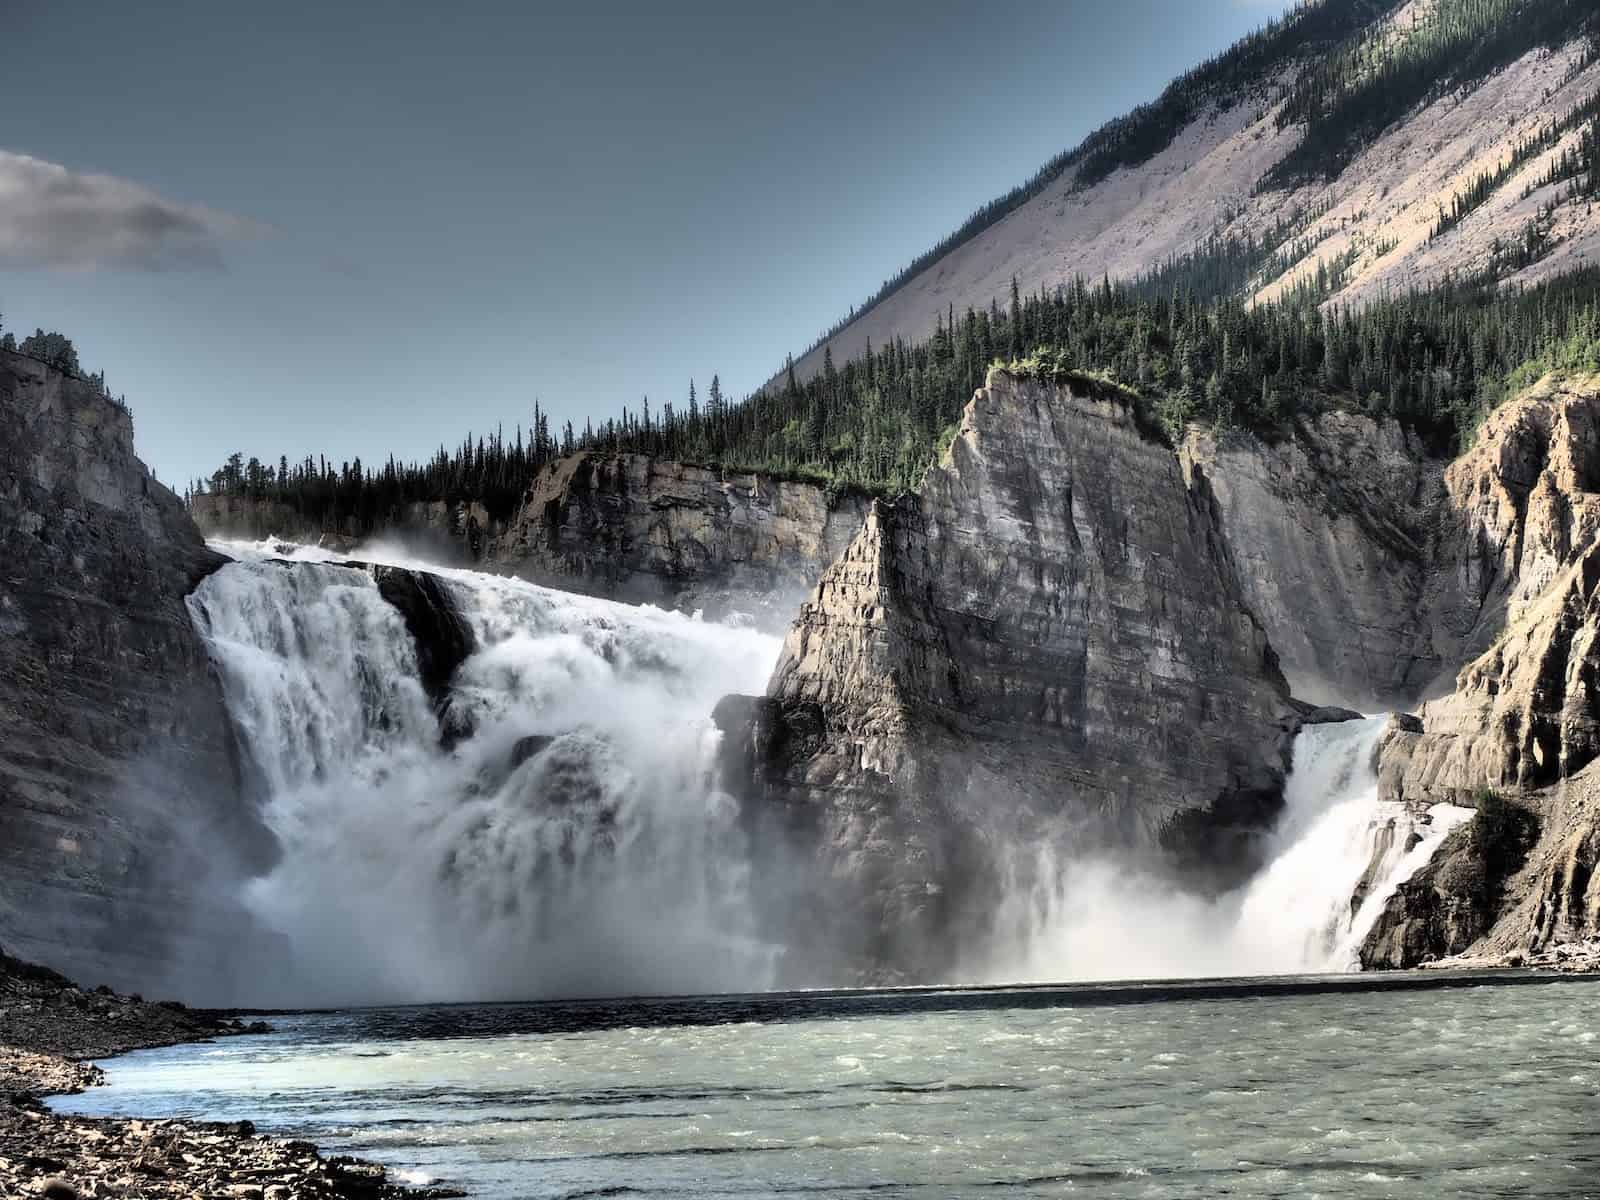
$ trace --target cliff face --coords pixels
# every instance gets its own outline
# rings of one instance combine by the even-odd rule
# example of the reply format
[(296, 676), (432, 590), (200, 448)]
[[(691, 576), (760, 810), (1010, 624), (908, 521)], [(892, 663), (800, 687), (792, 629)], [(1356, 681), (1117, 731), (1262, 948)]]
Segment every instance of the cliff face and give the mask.
[(1209, 481), (1249, 608), (1262, 622), (1296, 698), (1318, 703), (1343, 704), (1365, 711), (1410, 707), (1440, 673), (1458, 663), (1465, 629), (1477, 616), (1442, 593), (1429, 567), (1445, 502), (1444, 463), (1433, 459), (1416, 437), (1394, 422), (1331, 411), (1308, 420), (1281, 442), (1266, 445), (1251, 436), (1192, 429), (1180, 452), (1186, 475)]
[[(727, 472), (644, 455), (579, 453), (558, 460), (540, 474), (513, 518), (497, 519), (480, 503), (415, 502), (382, 523), (369, 536), (398, 538), (417, 550), (445, 561), (510, 574), (544, 585), (635, 603), (647, 603), (715, 617), (742, 611), (767, 628), (784, 628), (797, 603), (860, 528), (867, 502), (859, 496), (833, 496), (816, 485), (775, 479), (759, 473)], [(192, 516), (208, 536), (277, 537), (350, 551), (363, 539), (350, 521), (327, 528), (311, 525), (283, 504), (206, 494), (192, 500)]]
[(212, 869), (228, 874), (270, 852), (266, 837), (240, 803), (231, 736), (205, 651), (190, 623), (183, 597), (223, 560), (207, 550), (179, 500), (151, 477), (133, 453), (130, 416), (86, 385), (23, 356), (0, 354), (0, 594), (0, 940), (8, 949), (98, 979), (144, 986), (215, 968), (216, 929), (232, 918), (214, 906), (201, 916), (192, 901)]
[(1531, 790), (1575, 773), (1600, 751), (1595, 705), (1595, 592), (1600, 572), (1600, 378), (1548, 379), (1492, 414), (1471, 450), (1450, 466), (1445, 476), (1453, 518), (1432, 571), (1460, 596), (1476, 600), (1479, 611), (1466, 653), (1477, 653), (1458, 673), (1454, 690), (1421, 708), (1422, 731), (1392, 738), (1384, 754), (1385, 786), (1394, 797), (1417, 802), (1460, 799), (1483, 787)]
[(529, 581), (635, 603), (645, 602), (715, 615), (744, 610), (770, 626), (786, 623), (796, 603), (816, 582), (824, 567), (842, 553), (861, 526), (867, 502), (856, 496), (833, 497), (816, 485), (778, 480), (756, 473), (727, 472), (636, 454), (600, 455), (583, 451), (555, 462), (538, 477), (507, 532), (493, 547), (495, 565)]
[(1033, 869), (1038, 852), (1115, 848), (1157, 853), (1165, 841), (1196, 851), (1219, 882), (1254, 866), (1253, 841), (1278, 811), (1291, 710), (1275, 658), (1249, 612), (1204, 482), (1187, 486), (1174, 453), (1145, 429), (1124, 397), (1098, 385), (1051, 386), (994, 371), (967, 408), (953, 445), (914, 499), (874, 507), (861, 531), (799, 611), (765, 699), (724, 703), (734, 773), (752, 780), (749, 811), (763, 833), (756, 845), (791, 847), (800, 865), (781, 864), (797, 884), (766, 916), (795, 949), (794, 971), (807, 979), (841, 970), (816, 938), (853, 934), (843, 958), (912, 977), (936, 977), (985, 936), (1000, 891)]
[(1600, 935), (1600, 891), (1592, 884), (1596, 845), (1600, 845), (1594, 764), (1600, 750), (1600, 377), (1547, 380), (1497, 411), (1486, 423), (1472, 451), (1453, 464), (1445, 476), (1457, 519), (1443, 559), (1463, 593), (1483, 597), (1479, 632), (1493, 641), (1458, 673), (1454, 691), (1421, 707), (1419, 720), (1391, 730), (1380, 750), (1380, 786), (1387, 797), (1419, 805), (1447, 801), (1487, 806), (1495, 815), (1488, 830), (1483, 813), (1448, 842), (1433, 865), (1397, 895), (1362, 954), (1368, 965), (1402, 966), (1474, 949), (1502, 959), (1550, 953), (1557, 944)]

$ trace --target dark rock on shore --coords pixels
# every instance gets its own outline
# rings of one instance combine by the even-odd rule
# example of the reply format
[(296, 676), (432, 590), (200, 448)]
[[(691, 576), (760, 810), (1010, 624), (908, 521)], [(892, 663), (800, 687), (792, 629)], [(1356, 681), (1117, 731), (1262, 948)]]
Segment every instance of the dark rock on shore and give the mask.
[(1500, 912), (1507, 882), (1522, 866), (1539, 836), (1539, 821), (1531, 811), (1486, 792), (1479, 797), (1476, 817), (1447, 837), (1426, 866), (1400, 887), (1358, 953), (1363, 969), (1404, 968), (1462, 953), (1487, 933)]
[(0, 954), (0, 1195), (74, 1200), (79, 1197), (118, 1197), (154, 1200), (293, 1200), (331, 1198), (390, 1200), (464, 1195), (446, 1188), (412, 1189), (389, 1183), (382, 1166), (345, 1157), (323, 1159), (309, 1143), (259, 1137), (248, 1121), (229, 1124), (56, 1116), (39, 1102), (38, 1096), (78, 1092), (104, 1082), (102, 1069), (81, 1059), (110, 1057), (130, 1050), (267, 1030), (262, 1024), (246, 1026), (234, 1016), (117, 994), (104, 987), (86, 991), (56, 972)]

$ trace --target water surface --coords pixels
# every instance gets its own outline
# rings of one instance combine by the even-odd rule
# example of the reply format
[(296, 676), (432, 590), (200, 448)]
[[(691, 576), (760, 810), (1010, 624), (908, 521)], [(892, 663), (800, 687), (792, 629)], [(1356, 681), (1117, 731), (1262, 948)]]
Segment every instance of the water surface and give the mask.
[(85, 1113), (250, 1118), (267, 1131), (310, 1137), (328, 1150), (372, 1156), (418, 1179), (449, 1180), (482, 1197), (868, 1195), (1174, 1197), (1253, 1196), (1600, 1196), (1600, 981), (1408, 989), (1344, 990), (1349, 984), (1207, 986), (841, 993), (715, 999), (386, 1009), (279, 1017), (273, 1035), (138, 1053), (112, 1062), (110, 1086), (55, 1102), (58, 1108)]

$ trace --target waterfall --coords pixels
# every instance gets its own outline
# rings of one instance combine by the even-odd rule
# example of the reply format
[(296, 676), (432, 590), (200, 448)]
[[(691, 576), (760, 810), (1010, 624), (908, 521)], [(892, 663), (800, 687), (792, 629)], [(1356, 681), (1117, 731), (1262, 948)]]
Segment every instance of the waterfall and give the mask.
[(1181, 893), (1157, 873), (1136, 864), (1100, 859), (1058, 861), (1054, 852), (1038, 852), (1018, 878), (1026, 878), (1001, 915), (1002, 945), (981, 970), (984, 974), (1019, 979), (1086, 979), (1264, 975), (1339, 972), (1359, 970), (1358, 950), (1395, 891), (1429, 860), (1447, 835), (1473, 815), (1470, 809), (1438, 804), (1422, 814), (1379, 797), (1374, 754), (1386, 717), (1307, 727), (1297, 735), (1282, 817), (1267, 850), (1267, 864), (1245, 886), (1215, 899)]
[[(284, 852), (275, 869), (246, 885), (244, 900), (284, 952), (251, 993), (258, 1003), (328, 1004), (761, 989), (772, 982), (779, 950), (758, 940), (749, 853), (737, 803), (717, 787), (714, 705), (726, 693), (762, 691), (779, 643), (753, 629), (568, 594), (500, 577), (397, 562), (433, 574), (473, 640), (441, 697), (439, 677), (420, 668), (416, 637), (371, 572), (315, 550), (223, 543), (236, 560), (210, 576), (188, 601), (216, 663), (248, 771)], [(1019, 851), (992, 945), (971, 948), (965, 982), (1277, 974), (1355, 970), (1359, 948), (1387, 901), (1471, 812), (1442, 804), (1423, 814), (1380, 800), (1373, 757), (1383, 718), (1308, 727), (1297, 736), (1282, 818), (1267, 850), (1267, 864), (1246, 886), (1219, 898), (1186, 894), (1146, 864), (1072, 857), (1068, 846)]]
[(1358, 969), (1358, 949), (1396, 889), (1426, 863), (1447, 835), (1471, 816), (1472, 810), (1440, 804), (1421, 816), (1400, 803), (1380, 801), (1374, 754), (1387, 717), (1308, 727), (1298, 735), (1285, 796), (1285, 812), (1274, 837), (1268, 865), (1243, 892), (1233, 937), (1235, 955), (1247, 971), (1259, 973), (1344, 971)]
[(287, 1003), (460, 1000), (582, 994), (756, 989), (767, 983), (773, 957), (748, 928), (748, 862), (735, 803), (715, 787), (713, 706), (726, 692), (760, 692), (777, 654), (777, 640), (753, 630), (561, 593), (508, 579), (436, 568), (477, 646), (454, 674), (449, 719), (472, 734), (446, 746), (435, 707), (420, 679), (415, 641), (368, 571), (302, 552), (292, 564), (263, 557), (263, 548), (225, 547), (240, 559), (207, 578), (190, 599), (191, 612), (211, 650), (251, 773), (265, 795), (264, 815), (285, 849), (277, 868), (247, 886), (246, 903), (291, 949), (283, 973), (260, 988)]

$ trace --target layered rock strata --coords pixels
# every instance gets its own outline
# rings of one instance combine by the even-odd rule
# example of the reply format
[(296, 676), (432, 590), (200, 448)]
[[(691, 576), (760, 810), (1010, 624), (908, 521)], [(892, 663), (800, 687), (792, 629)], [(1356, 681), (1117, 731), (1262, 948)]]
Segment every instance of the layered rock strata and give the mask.
[(1600, 748), (1600, 377), (1547, 380), (1491, 415), (1472, 448), (1445, 475), (1459, 518), (1454, 565), (1463, 588), (1483, 596), (1482, 629), (1499, 628), (1491, 643), (1458, 673), (1454, 691), (1421, 707), (1419, 718), (1393, 727), (1380, 746), (1380, 790), (1385, 797), (1419, 806), (1445, 801), (1477, 805), (1480, 815), (1448, 840), (1431, 865), (1396, 895), (1361, 954), (1367, 965), (1407, 966), (1469, 952), (1498, 961), (1525, 961), (1600, 934), (1600, 890), (1594, 879), (1600, 824), (1595, 763)]
[[(1280, 441), (1267, 444), (1250, 435), (1191, 428), (1179, 453), (1190, 480), (1203, 476), (1216, 499), (1222, 529), (1236, 562), (1246, 601), (1265, 628), (1295, 696), (1312, 702), (1346, 704), (1368, 712), (1412, 705), (1440, 674), (1460, 662), (1460, 646), (1475, 615), (1441, 601), (1429, 567), (1444, 501), (1444, 464), (1398, 423), (1339, 411), (1307, 418)], [(1446, 609), (1443, 620), (1430, 619), (1440, 606)]]
[(601, 455), (583, 452), (559, 460), (539, 476), (494, 553), (496, 565), (530, 581), (630, 602), (645, 602), (718, 616), (742, 610), (766, 625), (782, 627), (828, 565), (840, 556), (861, 526), (867, 502), (854, 494), (833, 495), (815, 484), (781, 480), (758, 473), (730, 472), (635, 454)]
[(224, 927), (236, 918), (223, 904), (196, 902), (210, 878), (234, 876), (271, 853), (270, 842), (240, 798), (232, 738), (205, 649), (190, 622), (183, 598), (222, 559), (208, 550), (179, 500), (151, 476), (133, 452), (131, 416), (88, 385), (24, 356), (0, 352), (0, 668), (0, 940), (23, 955), (116, 982), (146, 987), (182, 976), (215, 976)]
[(450, 565), (470, 565), (493, 560), (495, 543), (506, 531), (508, 522), (491, 514), (485, 505), (476, 501), (422, 501), (405, 504), (367, 530), (353, 515), (319, 522), (308, 519), (279, 500), (206, 493), (190, 497), (189, 508), (194, 521), (207, 537), (252, 540), (278, 539), (308, 545), (317, 545), (345, 554), (371, 538), (396, 538), (414, 553)]
[(955, 441), (914, 498), (874, 506), (859, 534), (799, 611), (765, 698), (726, 701), (718, 716), (730, 734), (730, 776), (749, 779), (756, 847), (789, 847), (794, 861), (771, 866), (765, 878), (794, 880), (766, 916), (794, 949), (796, 976), (810, 979), (841, 968), (828, 955), (889, 976), (937, 977), (984, 938), (1001, 894), (1044, 865), (1039, 856), (1116, 847), (1158, 854), (1164, 843), (1226, 884), (1256, 865), (1255, 842), (1279, 811), (1288, 732), (1297, 718), (1267, 638), (1247, 609), (1209, 488), (1186, 483), (1177, 458), (1127, 394), (1090, 380), (1046, 384), (995, 370), (966, 408)]

